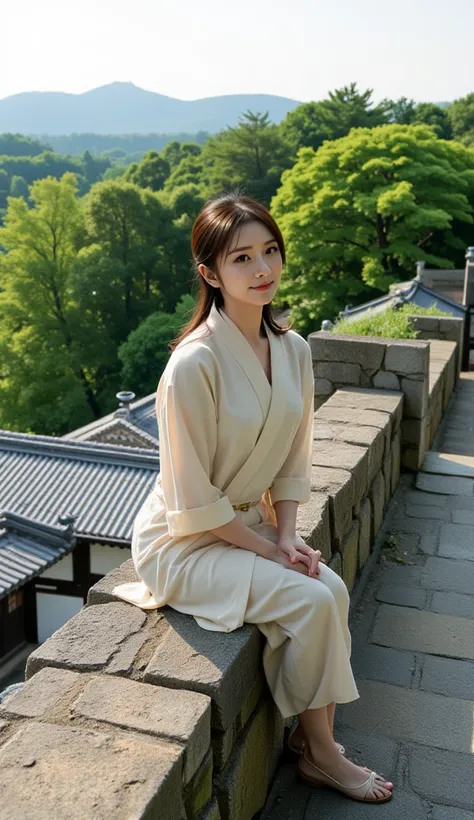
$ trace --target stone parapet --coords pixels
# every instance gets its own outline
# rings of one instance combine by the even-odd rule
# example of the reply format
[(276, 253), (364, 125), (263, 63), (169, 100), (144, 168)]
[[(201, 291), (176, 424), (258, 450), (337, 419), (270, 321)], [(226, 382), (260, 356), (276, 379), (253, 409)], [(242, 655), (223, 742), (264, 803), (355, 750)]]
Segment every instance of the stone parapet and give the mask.
[(456, 353), (456, 379), (461, 370), (464, 336), (464, 321), (462, 318), (433, 316), (426, 316), (414, 314), (408, 317), (409, 323), (413, 329), (417, 330), (417, 338), (424, 340), (435, 340), (455, 342), (457, 346)]

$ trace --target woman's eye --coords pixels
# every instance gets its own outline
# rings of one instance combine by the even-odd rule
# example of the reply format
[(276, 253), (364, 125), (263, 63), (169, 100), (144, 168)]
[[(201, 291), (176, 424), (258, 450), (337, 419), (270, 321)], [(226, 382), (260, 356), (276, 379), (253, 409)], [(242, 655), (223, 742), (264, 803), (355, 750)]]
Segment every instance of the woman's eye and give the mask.
[(278, 246), (272, 246), (268, 248), (267, 251), (279, 251), (279, 250)]
[(245, 257), (249, 255), (246, 254), (242, 254), (233, 261), (238, 262), (241, 260)]

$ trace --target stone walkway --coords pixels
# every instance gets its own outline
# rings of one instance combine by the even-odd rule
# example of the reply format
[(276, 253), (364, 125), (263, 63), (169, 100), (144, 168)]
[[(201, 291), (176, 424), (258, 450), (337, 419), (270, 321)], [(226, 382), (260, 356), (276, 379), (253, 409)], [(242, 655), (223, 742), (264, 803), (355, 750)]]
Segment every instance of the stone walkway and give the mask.
[(421, 472), (416, 476), (404, 475), (386, 517), (380, 558), (350, 619), (353, 642), (352, 664), (361, 699), (337, 708), (335, 738), (346, 746), (346, 754), (355, 761), (372, 767), (394, 782), (394, 799), (379, 808), (352, 800), (327, 789), (314, 790), (295, 780), (295, 764), (282, 762), (260, 820), (342, 820), (381, 816), (389, 820), (474, 820), (474, 373), (462, 375), (439, 439), (441, 452), (428, 454)]

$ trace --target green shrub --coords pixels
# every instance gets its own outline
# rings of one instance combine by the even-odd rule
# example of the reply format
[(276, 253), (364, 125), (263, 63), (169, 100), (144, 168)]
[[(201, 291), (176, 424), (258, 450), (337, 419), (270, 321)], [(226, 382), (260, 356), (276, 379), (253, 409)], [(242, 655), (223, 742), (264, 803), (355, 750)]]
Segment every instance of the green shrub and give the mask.
[(331, 332), (339, 334), (345, 334), (369, 336), (377, 336), (389, 338), (417, 338), (417, 331), (410, 327), (408, 317), (412, 314), (448, 317), (452, 315), (434, 307), (424, 308), (408, 303), (397, 309), (391, 307), (378, 314), (367, 315), (359, 320), (350, 321), (343, 319), (333, 326)]

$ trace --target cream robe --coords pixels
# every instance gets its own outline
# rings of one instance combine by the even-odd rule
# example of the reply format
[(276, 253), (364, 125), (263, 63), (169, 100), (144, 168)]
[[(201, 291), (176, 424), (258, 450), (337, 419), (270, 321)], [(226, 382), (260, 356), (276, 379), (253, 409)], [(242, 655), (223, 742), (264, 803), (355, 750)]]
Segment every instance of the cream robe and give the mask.
[[(286, 499), (304, 503), (310, 500), (314, 402), (314, 381), (311, 350), (307, 341), (293, 330), (278, 336), (264, 323), (270, 345), (272, 386), (252, 346), (231, 319), (213, 305), (207, 320), (181, 342), (172, 353), (157, 387), (156, 408), (160, 442), (160, 470), (153, 489), (142, 505), (134, 523), (132, 542), (133, 562), (141, 582), (118, 585), (113, 594), (145, 610), (173, 604), (173, 595), (179, 587), (179, 598), (204, 629), (230, 632), (243, 625), (256, 554), (219, 539), (209, 530), (223, 526), (237, 516), (256, 533), (276, 542), (275, 502)], [(247, 511), (235, 511), (232, 505), (260, 499), (259, 504)]]

